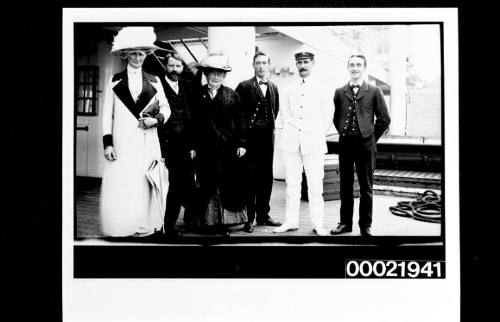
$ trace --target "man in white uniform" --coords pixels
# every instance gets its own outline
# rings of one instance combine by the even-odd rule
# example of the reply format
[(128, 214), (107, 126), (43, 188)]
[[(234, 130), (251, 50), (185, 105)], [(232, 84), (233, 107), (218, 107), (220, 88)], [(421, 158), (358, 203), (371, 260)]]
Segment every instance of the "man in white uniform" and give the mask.
[(332, 123), (333, 113), (333, 102), (324, 85), (310, 76), (315, 63), (313, 54), (309, 52), (300, 52), (295, 55), (296, 63), (300, 78), (292, 83), (286, 88), (283, 103), (280, 103), (280, 113), (283, 123), (283, 129), (279, 146), (283, 154), (286, 182), (286, 199), (285, 222), (279, 227), (275, 228), (274, 232), (279, 233), (299, 228), (299, 215), (301, 191), (302, 172), (304, 168), (308, 185), (309, 212), (315, 233), (321, 236), (328, 235), (323, 223), (324, 208), (323, 191), (324, 165), (324, 155), (327, 151), (326, 134)]

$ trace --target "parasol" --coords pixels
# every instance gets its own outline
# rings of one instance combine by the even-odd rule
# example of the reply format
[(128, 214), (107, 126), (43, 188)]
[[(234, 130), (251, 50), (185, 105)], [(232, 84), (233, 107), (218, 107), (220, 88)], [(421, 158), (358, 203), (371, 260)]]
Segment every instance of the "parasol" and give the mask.
[(166, 199), (168, 191), (169, 186), (168, 175), (168, 171), (166, 167), (163, 159), (160, 160), (154, 159), (146, 171), (146, 176), (148, 180), (151, 185), (154, 196), (157, 201), (160, 212), (161, 217), (163, 222), (166, 205)]

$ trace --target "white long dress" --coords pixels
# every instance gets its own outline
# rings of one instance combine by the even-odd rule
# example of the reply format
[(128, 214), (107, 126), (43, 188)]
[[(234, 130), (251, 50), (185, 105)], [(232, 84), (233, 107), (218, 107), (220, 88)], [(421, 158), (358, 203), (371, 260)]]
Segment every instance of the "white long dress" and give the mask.
[(170, 115), (170, 107), (157, 77), (142, 72), (142, 91), (138, 97), (134, 98), (129, 89), (127, 71), (115, 75), (109, 82), (103, 106), (103, 135), (111, 134), (117, 159), (113, 161), (105, 160), (101, 191), (101, 228), (104, 235), (116, 237), (129, 236), (144, 236), (149, 235), (161, 229), (163, 224), (163, 214), (158, 206), (158, 202), (145, 175), (146, 170), (152, 160), (161, 158), (161, 154), (156, 126), (145, 130), (138, 127), (139, 110), (158, 102), (159, 112), (163, 114), (165, 123)]

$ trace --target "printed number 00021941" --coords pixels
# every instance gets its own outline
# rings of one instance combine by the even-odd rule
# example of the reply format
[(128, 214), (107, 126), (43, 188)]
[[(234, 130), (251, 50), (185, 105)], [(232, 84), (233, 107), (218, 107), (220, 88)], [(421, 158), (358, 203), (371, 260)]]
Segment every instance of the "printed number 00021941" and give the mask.
[(400, 260), (346, 260), (345, 273), (346, 273), (345, 278), (444, 278), (443, 267), (444, 262), (440, 261), (422, 261)]

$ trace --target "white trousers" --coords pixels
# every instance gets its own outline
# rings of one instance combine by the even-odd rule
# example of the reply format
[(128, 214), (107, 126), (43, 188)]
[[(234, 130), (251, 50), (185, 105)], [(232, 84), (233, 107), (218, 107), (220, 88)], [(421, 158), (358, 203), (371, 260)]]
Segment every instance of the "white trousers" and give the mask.
[(308, 188), (309, 210), (310, 218), (314, 228), (323, 228), (324, 207), (323, 190), (324, 166), (324, 154), (320, 153), (304, 155), (301, 154), (300, 150), (292, 153), (282, 150), (285, 170), (286, 188), (286, 199), (285, 222), (291, 226), (299, 227), (299, 216), (301, 192), (302, 173), (304, 168), (306, 176)]

